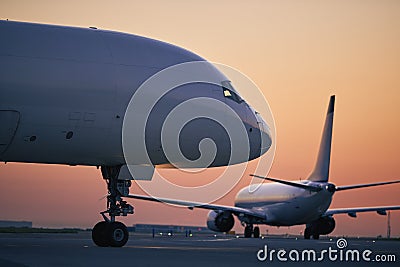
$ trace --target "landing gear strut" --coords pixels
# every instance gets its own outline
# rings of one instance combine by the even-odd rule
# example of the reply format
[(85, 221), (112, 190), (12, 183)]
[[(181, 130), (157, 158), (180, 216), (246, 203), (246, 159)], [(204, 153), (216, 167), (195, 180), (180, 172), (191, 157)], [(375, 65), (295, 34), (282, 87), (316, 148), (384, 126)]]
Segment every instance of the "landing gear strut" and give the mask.
[(116, 247), (121, 247), (125, 245), (129, 237), (129, 233), (126, 226), (123, 223), (115, 221), (116, 216), (126, 216), (135, 212), (132, 206), (122, 199), (123, 196), (127, 196), (129, 193), (129, 188), (131, 185), (131, 180), (119, 180), (118, 177), (121, 166), (102, 166), (101, 170), (103, 178), (107, 183), (108, 192), (107, 201), (107, 210), (100, 213), (103, 216), (104, 220), (96, 224), (92, 231), (92, 238), (94, 243), (98, 246), (105, 247), (109, 246)]

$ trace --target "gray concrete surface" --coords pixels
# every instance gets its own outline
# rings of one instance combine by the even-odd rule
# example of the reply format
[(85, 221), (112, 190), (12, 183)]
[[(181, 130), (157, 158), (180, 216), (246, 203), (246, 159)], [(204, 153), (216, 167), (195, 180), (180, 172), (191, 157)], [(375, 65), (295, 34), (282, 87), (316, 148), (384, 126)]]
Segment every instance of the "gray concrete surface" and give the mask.
[[(189, 238), (182, 235), (167, 236), (165, 235), (152, 238), (151, 234), (131, 234), (130, 239), (124, 248), (99, 248), (92, 243), (90, 231), (76, 234), (0, 234), (0, 266), (150, 266), (236, 266), (279, 266), (283, 265), (294, 266), (305, 266), (309, 265), (320, 266), (369, 266), (400, 266), (400, 241), (375, 240), (371, 239), (347, 239), (347, 247), (343, 249), (344, 253), (348, 250), (360, 250), (360, 256), (363, 250), (370, 249), (373, 253), (368, 257), (374, 260), (375, 255), (394, 255), (396, 262), (358, 261), (348, 261), (342, 260), (330, 261), (327, 254), (323, 262), (303, 261), (298, 262), (290, 260), (288, 255), (292, 249), (300, 251), (307, 250), (315, 250), (317, 257), (321, 257), (321, 251), (330, 247), (337, 250), (338, 258), (340, 254), (336, 243), (336, 238), (316, 240), (307, 240), (292, 238), (276, 238), (252, 239), (236, 238), (232, 236), (195, 235)], [(259, 261), (257, 257), (257, 252), (262, 249), (267, 245), (269, 253), (273, 250), (286, 250), (287, 262), (281, 262), (274, 253), (273, 260)]]

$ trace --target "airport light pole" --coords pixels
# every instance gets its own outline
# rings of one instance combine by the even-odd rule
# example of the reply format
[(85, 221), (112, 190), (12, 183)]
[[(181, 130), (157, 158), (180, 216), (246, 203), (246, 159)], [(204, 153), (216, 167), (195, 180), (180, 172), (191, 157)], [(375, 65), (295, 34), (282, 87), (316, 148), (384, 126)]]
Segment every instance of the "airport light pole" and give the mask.
[(391, 232), (390, 217), (390, 211), (388, 211), (387, 220), (387, 237), (389, 240), (391, 236)]

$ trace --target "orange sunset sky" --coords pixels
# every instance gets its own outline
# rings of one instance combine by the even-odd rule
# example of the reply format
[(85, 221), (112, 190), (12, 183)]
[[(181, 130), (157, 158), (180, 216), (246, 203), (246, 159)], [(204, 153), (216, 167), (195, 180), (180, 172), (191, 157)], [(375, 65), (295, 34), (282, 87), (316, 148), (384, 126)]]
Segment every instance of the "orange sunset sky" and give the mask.
[[(400, 149), (400, 1), (377, 0), (349, 1), (163, 1), (104, 1), (0, 0), (0, 19), (86, 27), (91, 26), (141, 35), (175, 44), (192, 51), (211, 61), (229, 65), (248, 75), (262, 90), (270, 105), (275, 118), (277, 134), (275, 160), (269, 176), (293, 180), (306, 177), (314, 164), (329, 96), (336, 93), (336, 101), (330, 182), (341, 185), (400, 179), (399, 153)], [(0, 165), (0, 220), (30, 220), (36, 226), (59, 227), (91, 227), (101, 219), (99, 213), (105, 206), (106, 187), (98, 169), (91, 167), (7, 163)], [(139, 223), (205, 225), (207, 211), (173, 207), (162, 204), (130, 201), (135, 207), (135, 214), (122, 220), (128, 225)], [(400, 205), (400, 184), (336, 193), (331, 208), (385, 205)], [(386, 235), (387, 218), (374, 213), (358, 214), (357, 220), (342, 214), (335, 216), (337, 225), (333, 235)], [(236, 188), (217, 203), (231, 205), (238, 190), (249, 183), (250, 179), (246, 174)], [(400, 211), (392, 211), (392, 236), (400, 236)], [(269, 228), (269, 233), (299, 233), (305, 226), (287, 228), (263, 227), (262, 231)], [(190, 179), (189, 175), (169, 170), (169, 174), (177, 179)], [(240, 224), (236, 221), (235, 230), (242, 231)], [(139, 194), (136, 185), (132, 191)]]

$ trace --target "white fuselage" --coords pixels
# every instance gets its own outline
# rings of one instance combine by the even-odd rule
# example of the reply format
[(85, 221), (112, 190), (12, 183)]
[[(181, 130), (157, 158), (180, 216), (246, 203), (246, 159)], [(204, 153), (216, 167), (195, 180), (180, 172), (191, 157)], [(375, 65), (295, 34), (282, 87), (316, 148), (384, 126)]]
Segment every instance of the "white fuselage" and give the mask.
[[(143, 82), (159, 71), (173, 65), (185, 62), (200, 61), (206, 62), (204, 59), (186, 50), (166, 43), (134, 35), (108, 31), (4, 21), (0, 21), (0, 109), (0, 161), (67, 164), (72, 165), (102, 165), (111, 166), (125, 164), (121, 136), (123, 122), (126, 109), (132, 96)], [(248, 161), (258, 157), (267, 150), (260, 150), (260, 134), (267, 134), (260, 130), (256, 116), (245, 101), (238, 103), (224, 97), (223, 87), (213, 84), (188, 84), (176, 88), (164, 96), (155, 106), (147, 121), (146, 140), (147, 150), (152, 163), (156, 165), (171, 163), (164, 155), (160, 139), (161, 128), (166, 117), (172, 108), (189, 99), (199, 97), (212, 98), (228, 105), (237, 113), (247, 130), (250, 149)], [(181, 151), (188, 159), (196, 159), (199, 155), (199, 142), (205, 138), (211, 138), (217, 146), (218, 152), (211, 166), (219, 166), (226, 165), (229, 155), (230, 142), (221, 126), (212, 121), (199, 119), (183, 129), (179, 138)], [(212, 72), (223, 81), (228, 79), (209, 63)], [(220, 107), (206, 104), (201, 108), (220, 112)], [(142, 158), (129, 164), (143, 164)], [(176, 142), (176, 136), (170, 136), (170, 142)], [(132, 140), (138, 140), (138, 136), (132, 136)]]
[(317, 183), (309, 181), (301, 181), (301, 183), (308, 184), (321, 184), (322, 190), (318, 192), (312, 192), (308, 190), (291, 186), (278, 183), (272, 183), (260, 184), (258, 189), (251, 193), (249, 189), (254, 189), (256, 185), (243, 188), (237, 195), (235, 201), (235, 206), (248, 209), (259, 212), (264, 213), (266, 218), (264, 223), (275, 226), (287, 226), (305, 224), (313, 221), (321, 217), (329, 207), (331, 203), (333, 193), (329, 192), (326, 188), (327, 183)]

